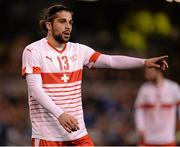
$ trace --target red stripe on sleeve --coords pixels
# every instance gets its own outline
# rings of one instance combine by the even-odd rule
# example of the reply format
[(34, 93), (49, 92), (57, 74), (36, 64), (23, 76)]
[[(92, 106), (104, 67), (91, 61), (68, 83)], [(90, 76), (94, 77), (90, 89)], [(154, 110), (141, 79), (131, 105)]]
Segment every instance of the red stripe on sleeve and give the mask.
[(41, 71), (39, 67), (33, 67), (33, 74), (41, 74)]
[[(33, 74), (41, 74), (41, 71), (39, 67), (33, 67), (32, 75)], [(26, 74), (28, 73), (32, 73), (31, 72), (27, 72), (26, 69), (26, 67), (25, 67), (23, 68), (22, 69), (22, 75), (24, 78)]]
[(22, 68), (22, 76), (24, 77), (26, 73), (26, 67)]
[(98, 58), (101, 54), (102, 53), (96, 52), (94, 53), (93, 53), (89, 60), (89, 62), (94, 62), (95, 63)]

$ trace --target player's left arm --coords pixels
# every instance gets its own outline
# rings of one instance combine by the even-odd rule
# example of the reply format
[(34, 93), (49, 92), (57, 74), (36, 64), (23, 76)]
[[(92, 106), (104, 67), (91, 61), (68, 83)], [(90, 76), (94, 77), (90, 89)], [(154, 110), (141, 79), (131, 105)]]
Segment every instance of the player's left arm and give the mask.
[(180, 142), (179, 138), (180, 132), (180, 103), (177, 103), (177, 113), (176, 117), (177, 115), (176, 124), (176, 132), (175, 130), (176, 137), (176, 141), (178, 145)]
[(168, 67), (168, 65), (165, 59), (169, 56), (163, 56), (151, 58), (145, 59), (130, 57), (126, 56), (110, 55), (101, 54), (98, 58), (96, 62), (94, 63), (93, 67), (100, 68), (106, 68), (123, 69), (134, 68), (138, 67), (142, 67), (142, 66), (150, 68), (154, 67), (157, 68), (161, 68), (162, 70), (166, 70)]
[(137, 134), (139, 144), (143, 143), (144, 141), (145, 130), (146, 126), (145, 121), (145, 111), (144, 106), (146, 102), (146, 88), (144, 84), (139, 90), (134, 104), (135, 108), (134, 116), (135, 126)]
[(173, 92), (175, 100), (175, 101), (177, 105), (177, 119), (176, 128), (179, 133), (180, 129), (180, 88), (179, 84), (175, 83), (174, 84)]
[(177, 131), (180, 131), (180, 104), (177, 104), (177, 118), (176, 127)]

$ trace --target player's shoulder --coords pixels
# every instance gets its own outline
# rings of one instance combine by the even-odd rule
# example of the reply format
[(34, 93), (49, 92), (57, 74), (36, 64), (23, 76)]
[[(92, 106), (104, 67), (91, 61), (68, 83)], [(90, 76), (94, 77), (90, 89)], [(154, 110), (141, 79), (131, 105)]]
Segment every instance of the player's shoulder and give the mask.
[(34, 50), (38, 51), (38, 48), (42, 48), (41, 45), (42, 47), (45, 41), (45, 38), (42, 38), (42, 39), (35, 41), (29, 44), (25, 47), (24, 51), (31, 50), (31, 51)]
[(76, 49), (85, 49), (90, 48), (90, 47), (84, 44), (79, 43), (75, 42), (77, 43), (72, 42), (68, 42), (67, 46), (68, 45), (70, 47), (72, 47)]
[(143, 83), (141, 87), (146, 88), (147, 87), (151, 87), (152, 85), (152, 83), (147, 81), (148, 82)]
[(152, 83), (147, 81), (148, 82), (143, 83), (140, 87), (140, 90), (143, 91), (144, 91), (151, 88), (153, 86)]
[(28, 46), (35, 47), (39, 47), (43, 45), (44, 45), (45, 42), (47, 42), (46, 38), (42, 38), (42, 39), (35, 41), (28, 45)]
[(165, 78), (164, 80), (168, 86), (169, 85), (171, 87), (179, 87), (179, 84), (176, 82), (172, 80), (168, 79)]
[(68, 47), (74, 48), (79, 45), (77, 44), (79, 43), (70, 42), (70, 40), (67, 44)]

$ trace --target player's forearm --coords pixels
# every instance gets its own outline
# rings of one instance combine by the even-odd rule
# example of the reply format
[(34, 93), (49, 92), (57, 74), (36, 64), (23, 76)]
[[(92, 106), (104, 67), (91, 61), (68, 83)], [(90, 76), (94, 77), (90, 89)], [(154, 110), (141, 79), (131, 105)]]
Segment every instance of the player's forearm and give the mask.
[(144, 59), (131, 57), (125, 56), (116, 56), (106, 55), (102, 54), (97, 60), (95, 64), (94, 63), (94, 67), (101, 68), (108, 68), (119, 69), (123, 69), (134, 68), (144, 66), (145, 59), (144, 61)]
[(57, 106), (52, 100), (44, 91), (42, 88), (41, 84), (42, 82), (40, 75), (38, 75), (30, 74), (26, 76), (26, 80), (28, 85), (29, 91), (30, 89), (31, 94), (39, 103), (41, 105), (50, 112), (56, 117), (58, 118), (64, 111)]

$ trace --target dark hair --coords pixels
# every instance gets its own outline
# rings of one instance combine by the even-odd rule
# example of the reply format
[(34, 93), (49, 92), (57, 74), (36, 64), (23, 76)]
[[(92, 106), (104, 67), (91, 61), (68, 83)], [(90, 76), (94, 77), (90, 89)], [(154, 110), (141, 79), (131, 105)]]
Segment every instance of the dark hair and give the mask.
[(57, 12), (66, 11), (71, 13), (72, 15), (73, 13), (73, 12), (65, 6), (63, 5), (55, 5), (51, 6), (49, 8), (45, 9), (44, 14), (44, 18), (41, 20), (40, 20), (39, 24), (41, 29), (47, 32), (48, 31), (46, 27), (46, 24), (45, 24), (47, 21), (52, 22), (54, 20), (55, 16), (55, 15)]

